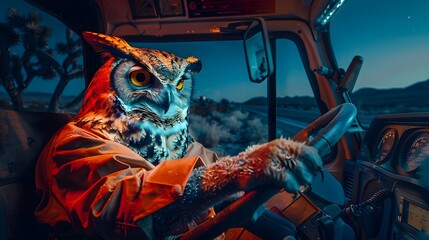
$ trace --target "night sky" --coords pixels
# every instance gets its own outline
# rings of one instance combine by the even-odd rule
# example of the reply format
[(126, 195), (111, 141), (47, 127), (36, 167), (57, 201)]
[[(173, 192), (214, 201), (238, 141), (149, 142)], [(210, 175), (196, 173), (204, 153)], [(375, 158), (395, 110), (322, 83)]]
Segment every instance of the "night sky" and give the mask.
[(400, 87), (406, 86), (415, 82), (429, 79), (429, 1), (423, 0), (348, 0), (343, 6), (331, 22), (332, 42), (340, 66), (346, 68), (354, 55), (360, 55), (365, 59), (356, 88), (371, 86), (377, 88)]
[[(427, 18), (429, 14), (429, 0), (348, 0), (331, 21), (332, 41), (335, 53), (340, 67), (347, 68), (354, 55), (361, 55), (365, 60), (355, 89), (366, 87), (384, 88), (408, 86), (412, 83), (429, 79), (429, 24)], [(225, 98), (235, 101), (245, 101), (250, 97), (266, 95), (265, 84), (258, 85), (249, 83), (241, 41), (234, 42), (198, 43), (181, 43), (177, 45), (165, 44), (145, 44), (144, 47), (152, 47), (170, 51), (182, 57), (193, 55), (202, 60), (203, 64), (203, 71), (197, 76), (195, 95), (203, 95), (217, 100)], [(283, 40), (279, 43), (277, 55), (283, 56), (278, 60), (278, 92), (279, 96), (311, 95), (311, 91), (296, 49), (290, 42)], [(42, 23), (49, 26), (54, 30), (50, 40), (52, 44), (64, 40), (64, 29), (56, 19), (43, 13)], [(0, 4), (0, 15), (4, 15), (9, 7), (15, 7), (23, 13), (39, 11), (21, 0), (2, 0)], [(28, 91), (48, 91), (52, 92), (55, 85), (42, 80), (38, 80), (32, 84)], [(72, 83), (65, 91), (66, 95), (76, 94), (76, 89), (83, 87), (83, 81), (79, 80)], [(0, 21), (4, 21), (4, 17), (0, 17)]]

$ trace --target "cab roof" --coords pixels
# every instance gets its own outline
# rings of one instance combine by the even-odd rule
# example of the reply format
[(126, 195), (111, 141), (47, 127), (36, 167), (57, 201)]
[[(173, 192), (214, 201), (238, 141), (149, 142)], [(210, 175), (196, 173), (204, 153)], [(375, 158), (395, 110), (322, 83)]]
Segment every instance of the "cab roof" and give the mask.
[(214, 1), (206, 0), (130, 0), (126, 1), (100, 0), (89, 1), (85, 0), (25, 0), (56, 17), (78, 34), (84, 31), (94, 31), (122, 37), (137, 38), (142, 41), (162, 40), (167, 41), (202, 40), (213, 40), (233, 38), (237, 39), (242, 38), (243, 30), (249, 21), (256, 16), (261, 16), (267, 20), (290, 19), (303, 21), (315, 29), (320, 22), (320, 17), (329, 4), (341, 3), (345, 0), (337, 0), (333, 1), (327, 0), (237, 0), (233, 1), (225, 0), (218, 0)]

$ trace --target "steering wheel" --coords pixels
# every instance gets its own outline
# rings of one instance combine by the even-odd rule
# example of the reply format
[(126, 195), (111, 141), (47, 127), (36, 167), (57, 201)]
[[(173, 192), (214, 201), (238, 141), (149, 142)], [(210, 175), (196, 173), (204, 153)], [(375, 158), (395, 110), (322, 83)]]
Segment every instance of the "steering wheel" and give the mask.
[[(180, 239), (211, 239), (215, 238), (230, 228), (238, 227), (242, 227), (257, 219), (265, 209), (263, 204), (282, 189), (276, 186), (263, 186), (246, 193), (244, 196), (237, 200), (221, 211), (214, 217), (207, 220), (195, 228), (185, 233)], [(332, 148), (348, 130), (356, 116), (356, 109), (354, 105), (350, 103), (344, 103), (332, 109), (321, 116), (298, 133), (292, 139), (296, 141), (308, 142), (308, 145), (315, 147), (318, 151), (320, 156), (323, 157), (327, 155), (331, 152)], [(316, 133), (315, 137), (310, 141), (309, 137)]]

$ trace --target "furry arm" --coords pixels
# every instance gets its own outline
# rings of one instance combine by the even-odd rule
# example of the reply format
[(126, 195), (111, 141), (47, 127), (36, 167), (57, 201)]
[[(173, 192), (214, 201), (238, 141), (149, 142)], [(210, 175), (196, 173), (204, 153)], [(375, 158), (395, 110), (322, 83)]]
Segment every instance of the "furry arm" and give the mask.
[(288, 192), (297, 193), (300, 187), (310, 184), (313, 177), (321, 168), (322, 162), (315, 149), (304, 144), (284, 139), (278, 139), (265, 144), (250, 147), (245, 151), (234, 157), (225, 157), (206, 167), (201, 167), (193, 170), (182, 197), (173, 203), (154, 214), (155, 220), (155, 231), (159, 234), (165, 234), (169, 235), (179, 233), (183, 226), (192, 221), (196, 213), (201, 213), (232, 195), (241, 191), (245, 191), (253, 189), (259, 186), (269, 184), (281, 186)]

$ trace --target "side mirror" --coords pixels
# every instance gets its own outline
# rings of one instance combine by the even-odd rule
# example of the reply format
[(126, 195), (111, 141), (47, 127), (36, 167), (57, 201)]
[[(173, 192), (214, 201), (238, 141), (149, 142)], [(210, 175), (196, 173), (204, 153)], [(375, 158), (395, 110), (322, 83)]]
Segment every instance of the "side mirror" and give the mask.
[(358, 78), (363, 62), (363, 58), (360, 56), (355, 56), (350, 64), (341, 81), (338, 88), (343, 91), (347, 91), (351, 94), (353, 90)]
[(257, 18), (253, 21), (252, 21), (247, 30), (244, 37), (244, 46), (247, 66), (250, 79), (253, 82), (260, 83), (268, 77), (274, 72), (273, 60), (267, 30), (263, 18)]

